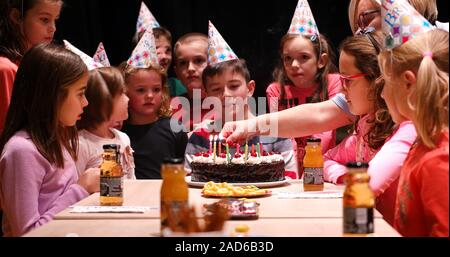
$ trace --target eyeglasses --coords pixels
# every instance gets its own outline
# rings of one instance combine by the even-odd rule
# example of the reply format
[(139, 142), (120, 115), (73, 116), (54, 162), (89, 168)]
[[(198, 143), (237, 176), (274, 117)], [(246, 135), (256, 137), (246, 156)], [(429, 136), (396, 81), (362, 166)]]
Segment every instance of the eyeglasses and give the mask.
[(376, 17), (380, 15), (381, 11), (380, 9), (375, 9), (371, 10), (368, 10), (361, 13), (359, 15), (357, 23), (359, 28), (362, 30), (364, 30)]
[(360, 74), (350, 75), (352, 76), (347, 76), (340, 74), (339, 73), (341, 83), (343, 88), (346, 90), (348, 90), (350, 85), (350, 82), (353, 80), (358, 78), (367, 76), (369, 74), (362, 73), (358, 73)]

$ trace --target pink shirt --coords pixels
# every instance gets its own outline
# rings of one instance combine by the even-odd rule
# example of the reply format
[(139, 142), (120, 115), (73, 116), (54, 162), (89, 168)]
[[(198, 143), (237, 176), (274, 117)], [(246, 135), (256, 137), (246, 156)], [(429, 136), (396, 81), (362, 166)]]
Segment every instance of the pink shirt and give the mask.
[(38, 151), (27, 132), (19, 131), (8, 141), (4, 148), (0, 158), (0, 204), (3, 211), (3, 231), (5, 236), (20, 236), (34, 228), (38, 227), (52, 220), (54, 215), (89, 195), (85, 189), (77, 184), (78, 176), (75, 163), (69, 154), (65, 151), (65, 160), (64, 169), (55, 166), (48, 162)]
[(15, 63), (11, 62), (8, 58), (0, 57), (0, 135), (3, 130), (6, 117), (10, 102), (15, 77), (18, 67)]
[[(337, 146), (327, 152), (324, 156), (324, 180), (330, 182), (335, 183), (342, 183), (342, 177), (347, 171), (345, 164), (348, 162), (360, 161), (369, 162), (369, 167), (368, 172), (371, 178), (370, 185), (376, 197), (376, 208), (390, 224), (393, 224), (394, 210), (398, 181), (401, 168), (411, 146), (415, 140), (417, 135), (414, 126), (411, 121), (406, 121), (400, 124), (398, 128), (391, 137), (387, 139), (385, 143), (378, 152), (374, 153), (364, 144), (361, 144), (363, 135), (367, 133), (370, 125), (366, 122), (370, 115), (366, 115), (358, 121), (359, 134), (350, 135)], [(362, 150), (357, 151), (358, 145)]]

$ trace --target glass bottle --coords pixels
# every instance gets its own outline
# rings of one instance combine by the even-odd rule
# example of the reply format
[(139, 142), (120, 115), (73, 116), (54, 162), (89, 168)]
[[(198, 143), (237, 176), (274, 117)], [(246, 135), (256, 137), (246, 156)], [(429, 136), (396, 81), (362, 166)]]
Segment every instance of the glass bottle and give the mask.
[(303, 180), (303, 185), (304, 191), (323, 191), (324, 186), (323, 171), (324, 162), (323, 160), (321, 144), (321, 138), (307, 138), (307, 144), (305, 148), (306, 153), (303, 162), (304, 169)]
[(161, 169), (161, 175), (163, 179), (160, 195), (160, 215), (161, 225), (160, 230), (162, 235), (163, 235), (170, 231), (164, 231), (169, 229), (173, 232), (183, 232), (185, 228), (183, 213), (187, 212), (189, 207), (188, 204), (188, 186), (185, 180), (185, 176), (184, 163), (183, 159), (168, 158), (164, 160)]
[(343, 197), (343, 233), (347, 236), (364, 236), (374, 232), (373, 211), (375, 200), (374, 194), (369, 185), (370, 177), (367, 171), (369, 164), (362, 162), (351, 162), (346, 164), (348, 171), (344, 178), (344, 181), (346, 185)]
[(100, 166), (100, 205), (113, 206), (121, 206), (123, 203), (123, 171), (122, 167), (120, 163), (120, 146), (115, 144), (108, 144), (103, 146), (104, 151), (103, 156), (103, 161)]

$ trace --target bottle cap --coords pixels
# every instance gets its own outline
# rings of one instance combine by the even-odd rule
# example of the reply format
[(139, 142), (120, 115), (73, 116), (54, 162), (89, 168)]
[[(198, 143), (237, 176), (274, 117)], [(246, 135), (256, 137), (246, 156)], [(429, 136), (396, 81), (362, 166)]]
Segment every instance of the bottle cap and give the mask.
[(164, 164), (180, 164), (184, 163), (184, 159), (182, 158), (164, 158), (163, 163)]
[(103, 148), (104, 150), (111, 149), (117, 150), (119, 147), (117, 144), (107, 144), (103, 145)]
[(364, 162), (348, 162), (347, 164), (346, 162), (346, 167), (349, 168), (368, 168), (369, 166), (369, 164)]
[(308, 138), (307, 141), (308, 142), (320, 143), (321, 141), (321, 139), (319, 138)]

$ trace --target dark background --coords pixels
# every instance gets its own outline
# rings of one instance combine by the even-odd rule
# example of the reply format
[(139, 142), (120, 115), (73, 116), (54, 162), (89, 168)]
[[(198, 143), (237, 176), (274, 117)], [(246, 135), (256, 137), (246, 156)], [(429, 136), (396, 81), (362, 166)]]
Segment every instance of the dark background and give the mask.
[[(246, 59), (252, 76), (257, 85), (255, 96), (265, 96), (265, 89), (272, 80), (272, 71), (278, 59), (278, 53), (279, 41), (288, 29), (298, 0), (277, 0), (273, 1), (235, 0), (144, 0), (146, 4), (159, 23), (171, 31), (173, 38), (173, 44), (182, 35), (189, 32), (200, 32), (207, 35), (208, 21), (210, 19), (238, 57)], [(132, 38), (134, 34), (141, 1), (135, 0), (64, 0), (65, 5), (62, 12), (55, 37), (56, 40), (66, 39), (89, 55), (93, 55), (100, 41), (103, 42), (109, 59), (112, 65), (117, 65), (128, 58), (132, 51)], [(308, 0), (320, 32), (326, 35), (331, 41), (334, 47), (338, 47), (340, 41), (351, 34), (347, 16), (347, 11), (349, 0)], [(448, 0), (437, 0), (439, 12), (439, 21), (449, 21)], [(169, 75), (174, 75), (171, 70)]]

